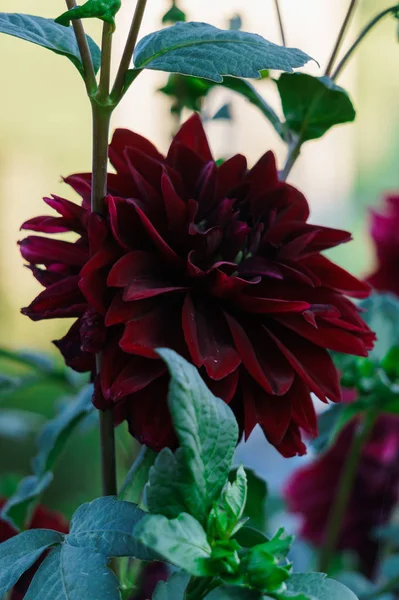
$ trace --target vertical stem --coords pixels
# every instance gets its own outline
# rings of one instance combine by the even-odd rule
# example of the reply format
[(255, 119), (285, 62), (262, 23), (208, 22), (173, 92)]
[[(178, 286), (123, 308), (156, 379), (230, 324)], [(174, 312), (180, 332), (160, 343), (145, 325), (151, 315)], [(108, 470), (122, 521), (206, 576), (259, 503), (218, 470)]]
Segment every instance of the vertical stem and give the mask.
[(286, 46), (286, 39), (283, 21), (282, 17), (282, 13), (280, 7), (279, 0), (274, 0), (277, 17), (279, 25), (282, 42), (283, 46)]
[(287, 158), (284, 166), (280, 174), (280, 181), (286, 181), (296, 161), (300, 154), (302, 143), (302, 138), (300, 135), (296, 135), (289, 144)]
[(111, 65), (112, 38), (113, 30), (112, 25), (104, 22), (102, 36), (102, 44), (101, 67), (99, 87), (99, 100), (105, 100), (108, 98), (110, 87)]
[(344, 37), (357, 4), (357, 0), (351, 0), (349, 7), (344, 20), (333, 50), (327, 66), (326, 68), (325, 75), (329, 77), (331, 74), (334, 64), (336, 58), (341, 47)]
[(370, 412), (365, 415), (364, 422), (360, 424), (360, 428), (355, 434), (350, 452), (346, 459), (338, 484), (332, 506), (327, 520), (325, 540), (323, 546), (320, 557), (319, 567), (318, 571), (328, 573), (329, 569), (340, 535), (355, 480), (356, 473), (362, 451), (375, 423), (376, 415), (374, 412)]
[[(97, 84), (92, 59), (85, 32), (81, 20), (77, 19), (72, 21), (73, 28), (79, 49), (82, 61), (84, 72), (84, 78), (88, 94), (90, 95), (95, 93), (97, 89)], [(75, 0), (66, 0), (66, 5), (69, 10), (77, 6)]]
[(137, 0), (137, 4), (128, 36), (126, 44), (111, 94), (111, 98), (118, 100), (123, 89), (126, 74), (129, 69), (131, 63), (139, 32), (147, 3), (147, 0)]

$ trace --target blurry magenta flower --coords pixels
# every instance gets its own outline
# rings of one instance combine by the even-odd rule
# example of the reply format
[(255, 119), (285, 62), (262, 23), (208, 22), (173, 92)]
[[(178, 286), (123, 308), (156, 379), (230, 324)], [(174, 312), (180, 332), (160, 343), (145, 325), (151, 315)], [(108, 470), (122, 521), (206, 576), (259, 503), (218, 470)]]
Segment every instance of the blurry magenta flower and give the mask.
[(391, 292), (399, 296), (399, 237), (398, 233), (399, 229), (399, 195), (388, 195), (385, 200), (385, 204), (382, 211), (373, 210), (371, 214), (371, 235), (373, 239), (376, 251), (377, 261), (376, 271), (368, 277), (368, 281), (376, 290), (384, 292)]
[(317, 435), (317, 422), (310, 392), (324, 400), (340, 401), (339, 380), (328, 350), (364, 356), (373, 345), (374, 336), (346, 296), (361, 298), (369, 294), (368, 286), (328, 260), (320, 252), (350, 240), (350, 233), (307, 223), (309, 209), (306, 199), (298, 190), (278, 178), (274, 156), (268, 151), (251, 170), (242, 155), (236, 155), (221, 164), (215, 164), (199, 116), (194, 116), (180, 128), (165, 158), (147, 139), (127, 130), (116, 130), (109, 150), (110, 160), (117, 173), (108, 176), (107, 218), (90, 213), (91, 174), (74, 175), (65, 179), (83, 198), (82, 207), (55, 196), (44, 201), (58, 212), (60, 217), (36, 217), (24, 223), (23, 228), (47, 234), (73, 231), (78, 235), (75, 243), (33, 235), (21, 241), (21, 251), (36, 278), (46, 288), (23, 312), (34, 320), (68, 317), (76, 319), (66, 336), (55, 343), (70, 366), (79, 371), (94, 371), (94, 354), (102, 351), (102, 374), (96, 382), (95, 403), (99, 409), (114, 409), (115, 423), (127, 419), (132, 436), (156, 450), (175, 443), (166, 401), (168, 378), (165, 366), (154, 351), (158, 347), (170, 347), (194, 363), (211, 390), (230, 404), (247, 438), (258, 422), (270, 442), (286, 457), (305, 453), (306, 448), (301, 439), (301, 429), (311, 436)]

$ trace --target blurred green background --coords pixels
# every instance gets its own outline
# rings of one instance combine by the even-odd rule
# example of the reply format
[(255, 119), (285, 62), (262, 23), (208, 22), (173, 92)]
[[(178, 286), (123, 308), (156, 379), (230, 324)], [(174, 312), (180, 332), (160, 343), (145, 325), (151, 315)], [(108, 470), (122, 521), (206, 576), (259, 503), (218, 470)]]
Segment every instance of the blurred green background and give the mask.
[[(6, 36), (0, 36), (1, 90), (0, 107), (0, 346), (11, 348), (32, 348), (54, 354), (51, 340), (63, 335), (69, 325), (64, 321), (33, 323), (18, 312), (41, 290), (24, 265), (18, 251), (19, 227), (25, 219), (48, 211), (40, 198), (52, 193), (73, 199), (74, 195), (61, 181), (61, 175), (90, 170), (90, 109), (80, 77), (68, 60), (37, 47)], [(385, 192), (399, 190), (399, 47), (395, 21), (388, 19), (375, 29), (339, 82), (349, 90), (358, 113), (356, 124), (336, 128), (321, 140), (309, 142), (293, 171), (291, 181), (304, 191), (310, 202), (313, 221), (351, 229), (355, 241), (334, 251), (333, 258), (359, 276), (372, 269), (372, 250), (367, 233), (367, 210), (370, 205), (377, 205)], [(306, 70), (321, 76), (348, 4), (346, 0), (281, 0), (289, 45), (300, 47), (318, 60), (322, 68), (313, 63)], [(286, 150), (269, 125), (255, 109), (227, 90), (217, 90), (208, 100), (210, 110), (216, 109), (227, 100), (232, 102), (233, 122), (211, 122), (208, 129), (216, 156), (242, 151), (253, 163), (265, 150), (274, 149), (281, 164)], [(75, 506), (99, 493), (99, 467), (98, 436), (95, 427), (77, 433), (57, 469), (56, 480), (45, 497), (46, 501), (70, 514)], [(132, 128), (151, 138), (162, 150), (166, 150), (174, 125), (168, 99), (155, 91), (166, 82), (166, 74), (144, 73), (115, 114), (114, 125)], [(180, 3), (192, 20), (205, 20), (224, 28), (233, 14), (241, 14), (244, 29), (259, 33), (274, 42), (280, 42), (272, 0), (187, 0)], [(0, 407), (21, 409), (49, 417), (55, 414), (57, 402), (69, 391), (60, 385), (45, 386), (38, 384), (26, 392), (10, 393)], [(29, 458), (34, 448), (33, 432), (15, 441), (0, 428), (0, 474), (9, 471), (23, 475), (29, 473)], [(1, 10), (54, 17), (64, 11), (63, 0), (43, 0), (38, 4), (28, 0), (2, 0)], [(358, 13), (351, 27), (346, 46), (369, 18), (392, 3), (381, 0), (360, 0)], [(123, 0), (114, 47), (116, 59), (120, 55), (134, 4), (134, 0)], [(144, 22), (142, 34), (159, 28), (162, 15), (168, 7), (168, 0), (151, 0)], [(134, 446), (121, 431), (119, 447), (122, 459), (127, 465), (134, 453)], [(257, 84), (264, 95), (280, 110), (273, 82), (268, 81)], [(100, 27), (90, 22), (87, 31), (98, 40)]]

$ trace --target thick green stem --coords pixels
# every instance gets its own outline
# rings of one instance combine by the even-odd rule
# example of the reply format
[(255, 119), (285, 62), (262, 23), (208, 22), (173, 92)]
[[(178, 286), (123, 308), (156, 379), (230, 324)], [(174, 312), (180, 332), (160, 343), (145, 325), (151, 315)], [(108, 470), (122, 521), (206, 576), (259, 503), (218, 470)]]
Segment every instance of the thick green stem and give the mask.
[(98, 100), (106, 102), (108, 98), (110, 89), (111, 63), (113, 29), (112, 25), (104, 22), (102, 36), (102, 46), (101, 67)]
[(333, 501), (332, 507), (328, 516), (324, 544), (321, 552), (318, 571), (328, 573), (340, 535), (354, 484), (357, 470), (364, 446), (368, 439), (374, 425), (376, 418), (375, 412), (370, 412), (365, 415), (364, 420), (359, 426), (359, 430), (356, 432), (349, 455), (346, 458)]
[(288, 152), (286, 162), (283, 169), (280, 173), (280, 179), (285, 182), (291, 171), (291, 170), (300, 154), (301, 148), (303, 142), (302, 140), (302, 136), (296, 135), (288, 145)]
[(112, 99), (116, 102), (118, 102), (123, 91), (126, 74), (129, 69), (132, 59), (137, 40), (147, 3), (147, 0), (137, 0), (137, 3), (135, 11), (125, 47), (115, 81), (111, 94)]
[(343, 58), (338, 65), (331, 77), (334, 80), (336, 80), (361, 42), (368, 34), (374, 27), (377, 24), (384, 18), (390, 14), (394, 14), (399, 13), (399, 8), (397, 3), (396, 5), (389, 8), (381, 12), (368, 23), (359, 35), (352, 46), (349, 49)]
[(336, 58), (340, 49), (346, 33), (348, 27), (355, 10), (357, 4), (357, 0), (351, 0), (350, 4), (337, 39), (326, 69), (325, 74), (326, 76), (330, 77)]
[(282, 17), (282, 13), (280, 7), (279, 0), (274, 0), (277, 17), (280, 31), (281, 38), (283, 46), (286, 46), (286, 39), (283, 20)]
[[(74, 31), (81, 57), (84, 71), (84, 76), (87, 92), (89, 95), (93, 95), (97, 89), (97, 84), (92, 59), (85, 32), (81, 20), (77, 19), (72, 21)], [(75, 0), (66, 0), (66, 5), (69, 10), (77, 6)]]

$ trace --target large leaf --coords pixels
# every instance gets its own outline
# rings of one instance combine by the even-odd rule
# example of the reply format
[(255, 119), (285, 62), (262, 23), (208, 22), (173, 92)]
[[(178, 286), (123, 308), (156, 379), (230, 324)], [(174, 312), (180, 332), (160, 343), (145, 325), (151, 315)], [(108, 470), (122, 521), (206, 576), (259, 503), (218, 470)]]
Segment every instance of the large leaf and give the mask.
[(206, 23), (190, 22), (186, 23), (178, 23), (170, 27), (150, 34), (141, 39), (137, 45), (134, 55), (134, 63), (136, 70), (145, 68), (201, 77), (220, 83), (225, 75), (248, 78), (260, 78), (262, 70), (273, 69), (291, 72), (295, 68), (300, 67), (310, 60), (309, 56), (300, 50), (278, 46), (257, 35), (240, 31), (222, 30)]
[(134, 504), (124, 501), (120, 501), (113, 497), (101, 497), (89, 503), (81, 505), (72, 517), (70, 532), (67, 537), (67, 541), (70, 545), (94, 550), (108, 557), (118, 557), (125, 556), (134, 557), (144, 560), (148, 560), (152, 558), (146, 548), (136, 540), (132, 533), (137, 523), (147, 514)]
[[(215, 397), (207, 388), (196, 368), (170, 349), (162, 349), (158, 352), (168, 365), (171, 376), (168, 398), (169, 407), (176, 432), (180, 443), (180, 447), (175, 462), (183, 469), (182, 463), (187, 469), (187, 473), (182, 484), (179, 469), (174, 487), (176, 496), (185, 499), (189, 497), (190, 511), (203, 525), (213, 503), (219, 496), (227, 480), (234, 452), (238, 439), (238, 429), (236, 420), (230, 408), (221, 400)], [(150, 487), (158, 484), (153, 476), (150, 480)], [(153, 490), (152, 499), (157, 491)], [(150, 506), (150, 512), (155, 512)]]
[(226, 586), (222, 586), (217, 588), (207, 595), (204, 600), (261, 600), (264, 596), (260, 593), (246, 588), (240, 587)]
[(15, 493), (9, 499), (1, 512), (1, 517), (7, 520), (17, 529), (23, 529), (25, 524), (29, 519), (30, 512), (37, 498), (45, 491), (52, 481), (53, 477), (53, 473), (49, 472), (41, 477), (34, 475), (28, 476), (21, 480)]
[(168, 581), (160, 581), (157, 585), (152, 597), (152, 600), (184, 600), (187, 586), (191, 576), (182, 570), (171, 575)]
[(348, 94), (344, 89), (338, 86), (328, 77), (316, 77), (303, 73), (296, 73), (291, 75), (282, 74), (277, 82), (287, 126), (292, 131), (300, 135), (302, 141), (319, 138), (325, 134), (330, 128), (338, 124), (352, 122), (355, 118), (356, 114)]
[(57, 532), (48, 530), (35, 529), (24, 532), (8, 540), (0, 545), (0, 598), (3, 598), (7, 591), (11, 589), (25, 571), (31, 567), (41, 555), (44, 551), (53, 545), (63, 541), (63, 535)]
[(139, 522), (135, 529), (135, 536), (146, 546), (154, 551), (167, 561), (185, 570), (192, 575), (203, 576), (208, 574), (206, 559), (210, 558), (212, 551), (207, 539), (206, 533), (199, 522), (193, 517), (186, 513), (182, 513), (175, 519), (170, 520), (161, 515), (149, 515)]
[(295, 593), (302, 593), (306, 595), (312, 600), (357, 600), (356, 595), (348, 588), (337, 581), (330, 579), (323, 573), (298, 573), (291, 576), (286, 583), (288, 592)]
[(84, 548), (76, 548), (65, 544), (52, 551), (42, 564), (33, 579), (23, 600), (120, 600), (119, 583), (113, 572), (106, 565), (106, 557), (100, 554), (87, 552)]
[[(78, 46), (74, 32), (72, 28), (67, 29), (61, 25), (57, 24), (54, 20), (36, 16), (14, 13), (0, 13), (0, 32), (28, 41), (51, 50), (56, 53), (65, 56), (70, 59), (83, 75), (83, 67)], [(96, 73), (100, 66), (101, 58), (101, 54), (100, 50), (96, 44), (91, 38), (87, 36), (89, 46), (95, 71)]]
[(60, 413), (53, 419), (46, 423), (37, 439), (38, 453), (32, 462), (35, 474), (40, 476), (52, 469), (56, 460), (63, 450), (70, 436), (87, 415), (94, 411), (92, 401), (93, 385), (86, 385), (76, 398), (68, 402)]

